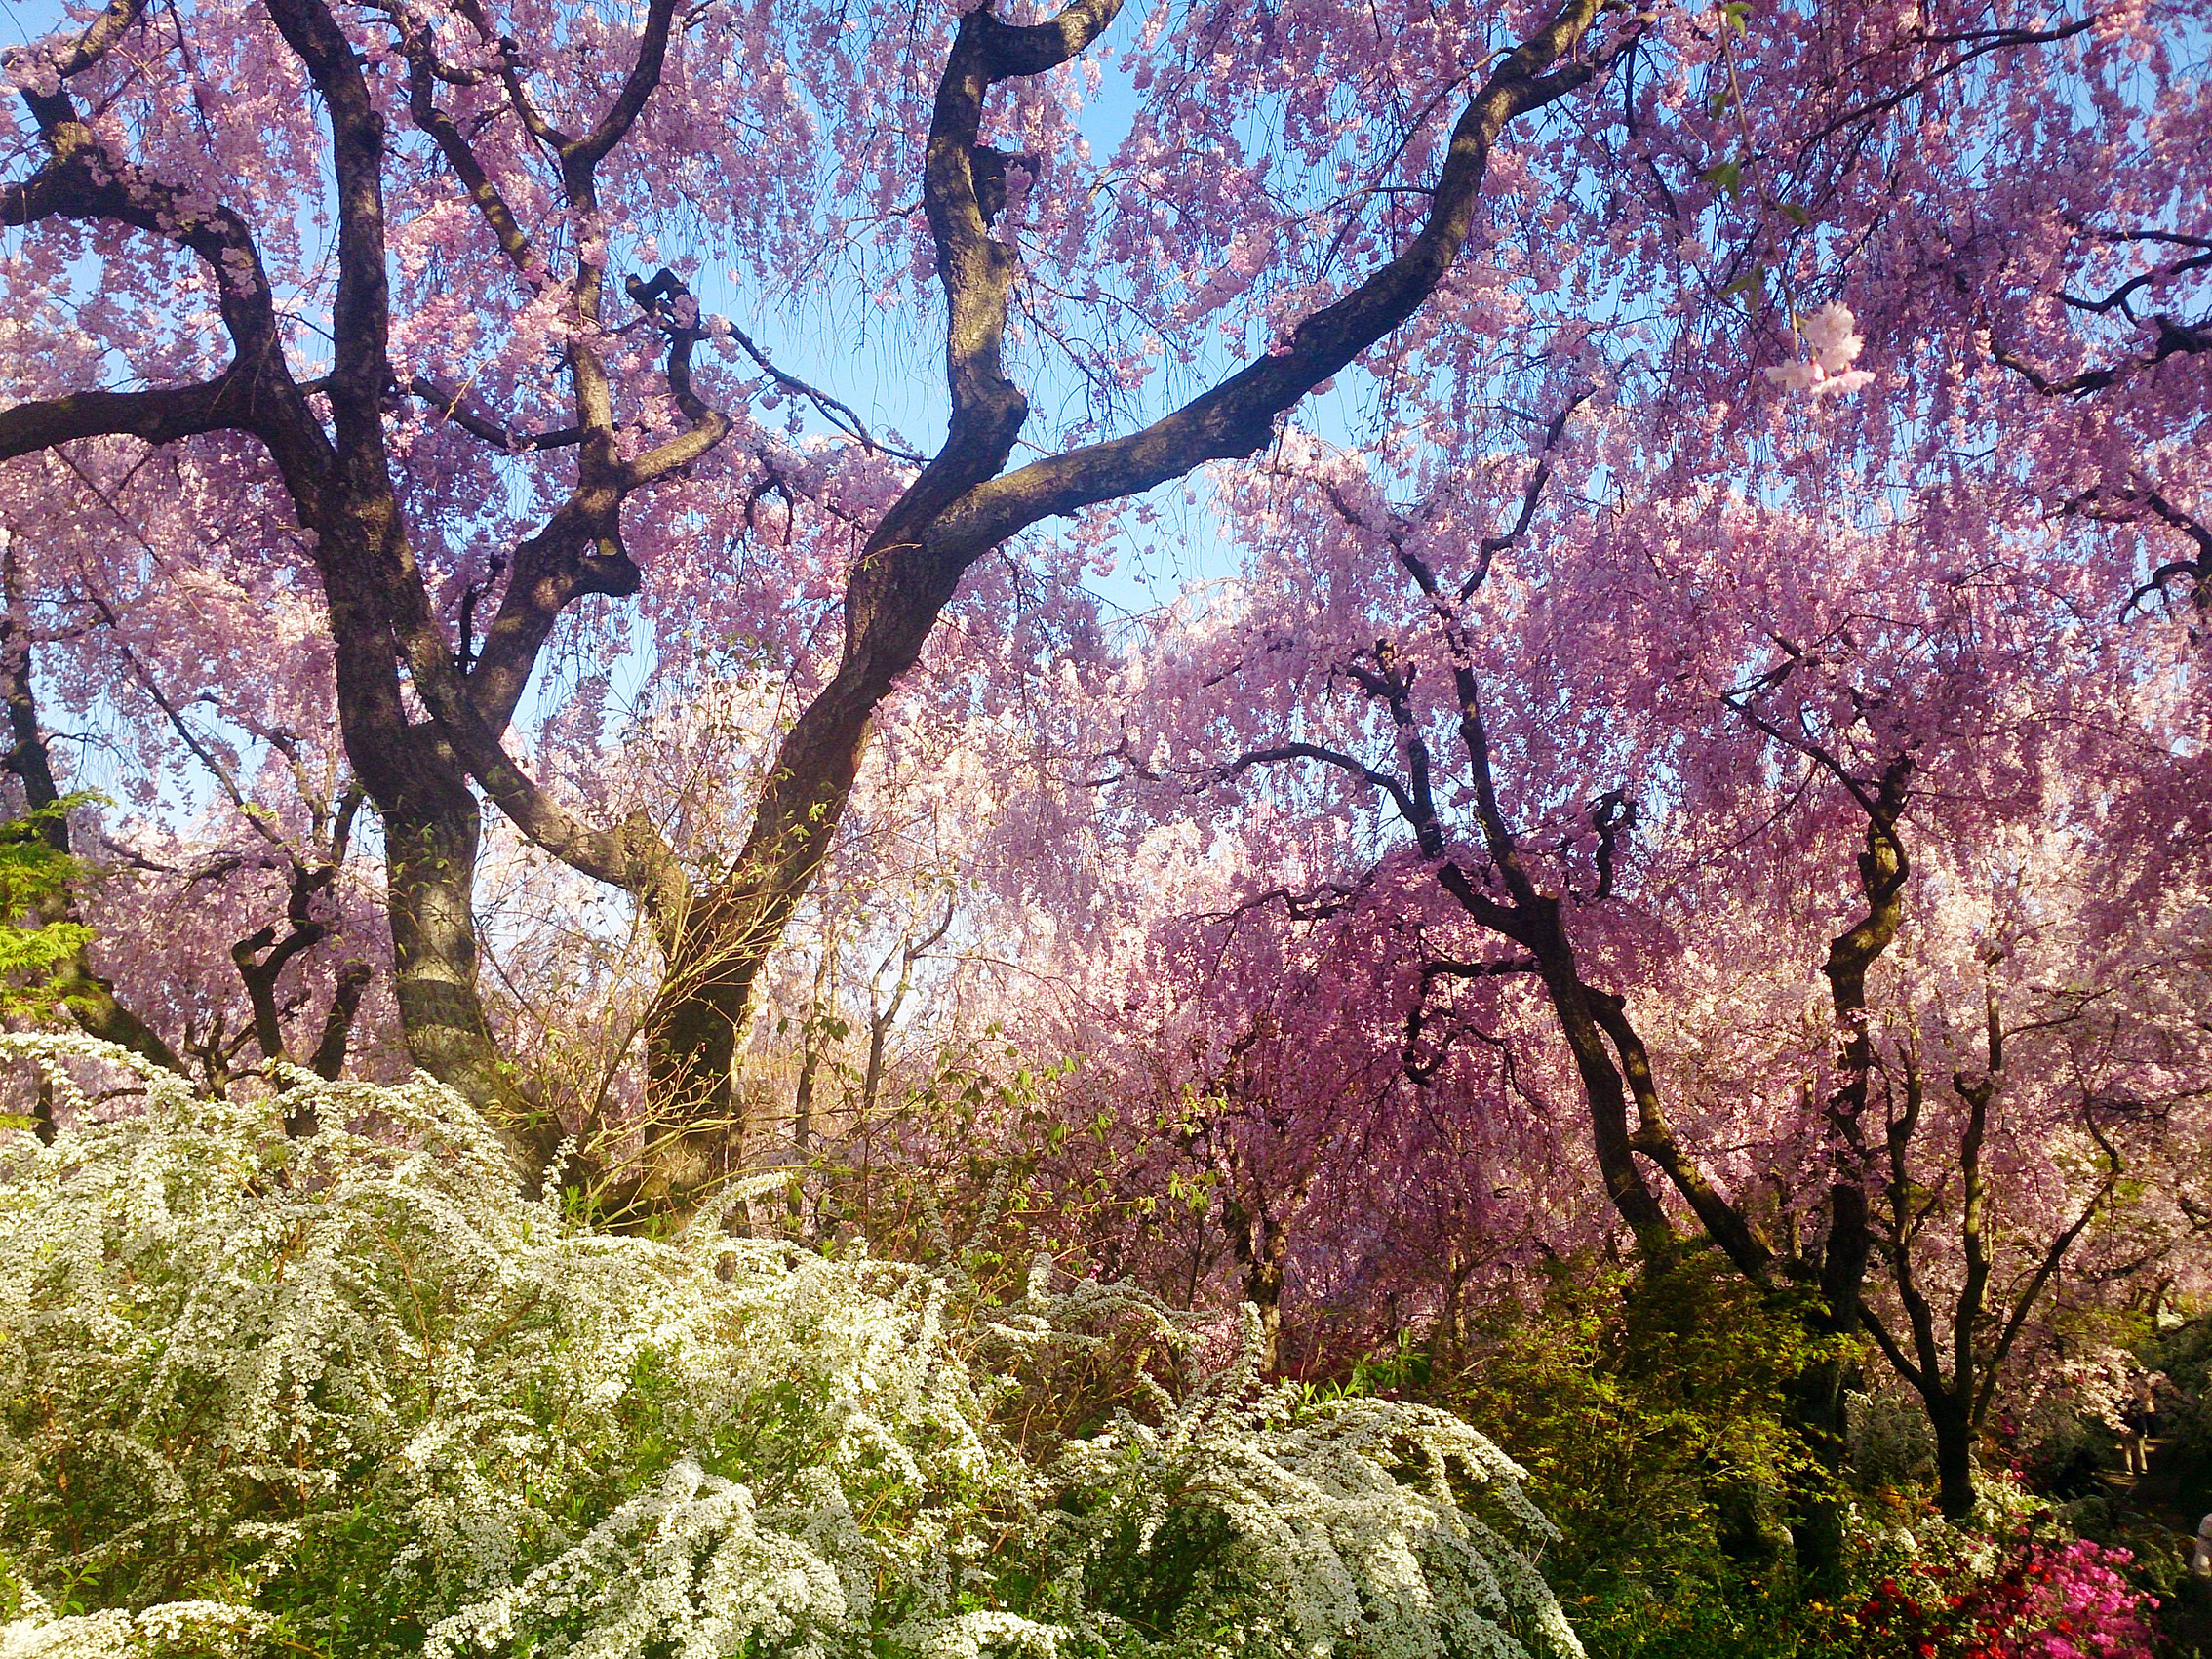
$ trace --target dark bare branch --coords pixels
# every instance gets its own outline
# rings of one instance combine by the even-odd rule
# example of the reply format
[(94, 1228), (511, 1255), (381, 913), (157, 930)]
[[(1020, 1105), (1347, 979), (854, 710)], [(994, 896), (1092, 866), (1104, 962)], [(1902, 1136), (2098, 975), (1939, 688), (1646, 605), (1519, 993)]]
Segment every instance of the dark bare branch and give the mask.
[(1248, 751), (1213, 770), (1212, 775), (1220, 782), (1233, 781), (1254, 767), (1296, 761), (1311, 761), (1327, 765), (1354, 777), (1389, 797), (1402, 818), (1418, 832), (1429, 819), (1423, 816), (1409, 788), (1400, 780), (1375, 770), (1343, 752), (1301, 740)]
[(1996, 52), (2063, 42), (2093, 28), (2099, 18), (2096, 14), (2049, 28), (1996, 28), (1943, 34), (1910, 32), (1899, 44), (1900, 51), (1925, 45), (1959, 45), (1963, 50), (1877, 99), (1850, 108), (1831, 119), (1800, 141), (1805, 148), (1816, 145), (1845, 128), (1897, 108), (1935, 85), (1941, 84), (1981, 58)]
[(1455, 126), (1422, 229), (1403, 250), (1343, 297), (1298, 324), (1285, 344), (1141, 431), (1053, 455), (974, 488), (932, 533), (932, 543), (950, 548), (987, 547), (1048, 516), (1072, 514), (1086, 505), (1144, 492), (1207, 460), (1248, 456), (1269, 442), (1275, 417), (1401, 325), (1435, 289), (1456, 257), (1472, 223), (1491, 147), (1508, 123), (1587, 84), (1600, 69), (1596, 63), (1571, 63), (1547, 74), (1580, 43), (1600, 12), (1597, 0), (1572, 0), (1494, 68)]
[(2113, 386), (2174, 356), (2212, 351), (2212, 318), (2186, 324), (2162, 313), (2149, 319), (2156, 332), (2148, 351), (2125, 357), (2102, 367), (2055, 378), (2045, 374), (1992, 336), (1992, 356), (1997, 363), (2021, 375), (2039, 396), (2082, 398)]
[(1458, 599), (1463, 604), (1470, 600), (1485, 580), (1496, 555), (1513, 547), (1528, 531), (1553, 472), (1555, 455), (1574, 412), (1594, 394), (1595, 387), (1587, 387), (1572, 396), (1548, 424), (1536, 465), (1524, 487), (1517, 519), (1507, 530), (1482, 538), (1479, 544), (1477, 566), (1459, 589)]
[(49, 157), (29, 179), (0, 186), (0, 224), (24, 225), (55, 217), (119, 223), (188, 250), (204, 263), (217, 284), (218, 308), (236, 355), (227, 372), (200, 385), (131, 392), (86, 391), (11, 410), (5, 417), (5, 456), (106, 432), (135, 435), (156, 444), (223, 427), (254, 430), (277, 445), (313, 458), (321, 445), (283, 359), (272, 290), (253, 236), (240, 215), (194, 192), (174, 188), (110, 151), (79, 116), (66, 90), (45, 95), (25, 91)]
[(454, 424), (512, 454), (573, 446), (584, 437), (582, 427), (571, 426), (533, 434), (517, 434), (467, 403), (465, 391), (449, 391), (424, 375), (414, 375), (408, 383), (410, 394), (437, 408), (439, 418)]
[(924, 463), (925, 457), (914, 452), (877, 440), (850, 405), (807, 383), (779, 368), (752, 338), (734, 323), (728, 324), (730, 334), (748, 357), (783, 390), (807, 399), (834, 424), (856, 440), (865, 450), (887, 454), (917, 464)]

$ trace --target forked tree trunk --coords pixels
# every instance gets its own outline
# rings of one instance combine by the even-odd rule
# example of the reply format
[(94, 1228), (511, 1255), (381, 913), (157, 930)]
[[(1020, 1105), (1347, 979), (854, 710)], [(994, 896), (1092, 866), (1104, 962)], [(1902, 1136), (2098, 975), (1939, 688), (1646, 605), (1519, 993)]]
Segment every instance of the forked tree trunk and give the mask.
[(780, 917), (771, 930), (745, 922), (729, 901), (713, 894), (693, 902), (683, 916), (659, 920), (664, 962), (661, 985), (647, 1014), (645, 1030), (649, 1114), (642, 1166), (628, 1186), (626, 1206), (683, 1219), (694, 1212), (732, 1172), (735, 1144), (743, 1132), (744, 1109), (737, 1086), (737, 1057), (752, 1011), (755, 981), (781, 930)]
[[(1491, 147), (1511, 121), (1561, 99), (1600, 72), (1597, 63), (1566, 63), (1599, 18), (1597, 0), (1569, 0), (1493, 65), (1457, 119), (1421, 232), (1350, 293), (1303, 320), (1284, 344), (1137, 433), (1075, 448), (1006, 473), (1030, 406), (1004, 370), (1001, 349), (1020, 261), (1015, 247), (993, 236), (1007, 158), (980, 145), (985, 99), (993, 86), (1048, 72), (1085, 51), (1120, 10), (1120, 0), (1077, 0), (1045, 25), (1007, 25), (982, 6), (964, 15), (937, 88), (922, 189), (947, 302), (947, 382), (953, 403), (944, 445), (873, 530), (847, 585), (844, 652), (836, 674), (802, 712), (777, 751), (745, 847), (728, 879), (683, 902), (684, 915), (655, 915), (668, 966), (647, 1033), (652, 1120), (644, 1188), (680, 1211), (692, 1206), (715, 1172), (736, 1109), (729, 1074), (762, 966), (821, 866), (849, 799), (874, 712), (917, 659), (968, 568), (1031, 526), (1104, 501), (1134, 496), (1212, 460), (1253, 456), (1274, 440), (1277, 417), (1417, 312), (1451, 267), (1473, 224)], [(651, 873), (616, 858), (634, 872), (642, 898)], [(517, 779), (518, 822), (533, 815)], [(512, 769), (478, 770), (483, 781)]]

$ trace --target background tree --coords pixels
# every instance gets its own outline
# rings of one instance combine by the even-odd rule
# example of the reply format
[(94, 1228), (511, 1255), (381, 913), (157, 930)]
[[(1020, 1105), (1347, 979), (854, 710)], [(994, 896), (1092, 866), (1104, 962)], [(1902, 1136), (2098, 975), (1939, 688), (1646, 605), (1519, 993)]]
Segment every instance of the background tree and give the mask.
[[(1145, 724), (1170, 735), (1144, 759), (1118, 737), (1120, 783), (1151, 817), (1162, 790), (1232, 785), (1264, 798), (1263, 823), (1308, 813), (1308, 844), (1338, 847), (1337, 889), (1393, 842), (1452, 899), (1474, 933), (1457, 972), (1423, 978), (1444, 1016), (1463, 980), (1520, 979), (1565, 1046), (1600, 1178), (1647, 1260), (1672, 1260), (1685, 1225), (1770, 1293), (1796, 1290), (1816, 1337), (1868, 1329), (1927, 1402), (1951, 1514), (1971, 1505), (1968, 1456), (2001, 1370), (2072, 1249), (2140, 1266), (2159, 1253), (2113, 1205), (2119, 1183), (2148, 1157), (2172, 1183), (2189, 1144), (2169, 1116), (2206, 1098), (2201, 1033), (2180, 1012), (2205, 965), (2193, 945), (2202, 889), (2171, 865), (2154, 912), (2107, 908), (2153, 849), (2123, 839), (2192, 765), (2197, 720), (2162, 627), (2126, 620), (2073, 553), (2063, 531), (1958, 579), (1949, 550), (1725, 497), (1630, 518), (1538, 509), (1569, 426), (1560, 418), (1498, 514), (1476, 492), (1439, 492), (1410, 511), (1392, 507), (1348, 454), (1286, 453), (1248, 583), (1202, 627), (1162, 639)], [(1840, 1455), (1843, 1364), (1824, 1362), (1805, 1379), (1804, 1419)], [(2186, 1221), (2159, 1197), (2153, 1230), (2173, 1239)], [(1532, 1034), (1493, 1009), (1482, 1016), (1494, 1039)]]

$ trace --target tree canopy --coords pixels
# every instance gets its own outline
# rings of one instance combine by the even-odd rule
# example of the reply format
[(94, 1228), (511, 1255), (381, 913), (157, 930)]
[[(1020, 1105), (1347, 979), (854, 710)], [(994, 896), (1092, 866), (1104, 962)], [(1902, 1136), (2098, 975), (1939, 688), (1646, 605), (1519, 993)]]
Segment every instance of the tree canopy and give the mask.
[[(872, 8), (807, 0), (112, 0), (10, 52), (0, 482), (12, 803), (55, 880), (9, 891), (42, 980), (82, 1026), (205, 1086), (427, 1072), (496, 1125), (523, 1181), (571, 1180), (598, 1215), (636, 1231), (683, 1226), (738, 1175), (790, 1166), (789, 1224), (827, 1234), (938, 1160), (1005, 1155), (957, 1201), (995, 1217), (1017, 1177), (1058, 1193), (1064, 1249), (1253, 1302), (1274, 1363), (1296, 1297), (1362, 1336), (1456, 1329), (1469, 1284), (1540, 1251), (1717, 1252), (1810, 1344), (1793, 1408), (1834, 1465), (1862, 1337), (1926, 1409), (1951, 1514), (1971, 1504), (1970, 1447), (2063, 1305), (2202, 1285), (2212, 795), (2205, 684), (2212, 529), (2202, 471), (2212, 362), (2212, 15), (2201, 0), (1473, 4), (1323, 0)], [(1215, 577), (1132, 612), (1112, 568), (1197, 540)]]

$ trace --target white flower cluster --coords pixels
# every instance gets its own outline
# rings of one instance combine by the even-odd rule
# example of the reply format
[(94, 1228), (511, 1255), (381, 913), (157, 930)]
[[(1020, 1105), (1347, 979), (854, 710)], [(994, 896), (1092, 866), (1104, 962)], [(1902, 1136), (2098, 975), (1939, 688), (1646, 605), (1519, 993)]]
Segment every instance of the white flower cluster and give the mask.
[[(1023, 1447), (997, 1426), (1020, 1385), (997, 1374), (1060, 1339), (1082, 1344), (1116, 1315), (1160, 1320), (1163, 1310), (1092, 1283), (1056, 1295), (1041, 1272), (1017, 1308), (979, 1308), (969, 1287), (895, 1263), (827, 1257), (698, 1227), (673, 1242), (595, 1234), (518, 1191), (494, 1138), (458, 1099), (423, 1081), (396, 1089), (291, 1075), (298, 1094), (228, 1101), (197, 1098), (178, 1080), (82, 1040), (0, 1036), (0, 1063), (44, 1072), (64, 1127), (46, 1145), (24, 1129), (0, 1130), (0, 1600), (20, 1606), (0, 1635), (5, 1659), (313, 1650), (591, 1659), (857, 1659), (861, 1655), (1304, 1655), (1402, 1659), (1580, 1652), (1522, 1546), (1549, 1536), (1502, 1453), (1448, 1415), (1366, 1400), (1299, 1417), (1241, 1368), (1082, 1441)], [(323, 1129), (288, 1141), (280, 1117), (307, 1094)], [(56, 1616), (37, 1591), (91, 1610)]]
[(36, 1594), (24, 1594), (23, 1616), (0, 1627), (0, 1659), (138, 1659), (180, 1648), (203, 1654), (227, 1654), (251, 1651), (273, 1624), (269, 1617), (251, 1608), (207, 1600), (162, 1602), (137, 1615), (121, 1608), (56, 1617)]
[(24, 1615), (0, 1627), (0, 1659), (136, 1659), (182, 1648), (199, 1655), (253, 1651), (273, 1624), (267, 1614), (225, 1601), (163, 1601), (135, 1616), (119, 1607), (54, 1617), (38, 1595), (24, 1595)]
[(2145, 1372), (2133, 1353), (2107, 1344), (2061, 1364), (2056, 1373), (2065, 1387), (2068, 1406), (2084, 1418), (2093, 1419), (2116, 1434), (2130, 1430), (2132, 1413), (2154, 1404), (2158, 1390), (2168, 1382), (2163, 1372)]
[(1786, 390), (1819, 396), (1854, 392), (1873, 382), (1873, 373), (1851, 367), (1864, 349), (1853, 313), (1840, 302), (1830, 302), (1802, 321), (1798, 329), (1807, 352), (1805, 359), (1783, 365), (1766, 367), (1761, 371), (1768, 380)]
[(1524, 1473), (1490, 1442), (1447, 1412), (1368, 1398), (1349, 1398), (1294, 1418), (1288, 1391), (1252, 1391), (1256, 1328), (1246, 1332), (1245, 1359), (1179, 1405), (1163, 1399), (1157, 1427), (1124, 1413), (1107, 1433), (1070, 1446), (1057, 1465), (1062, 1534), (1080, 1536), (1083, 1568), (1118, 1637), (1135, 1632), (1175, 1654), (1323, 1659), (1331, 1654), (1463, 1655), (1515, 1659), (1532, 1653), (1580, 1654), (1579, 1642), (1521, 1543), (1557, 1537), (1520, 1489)]

